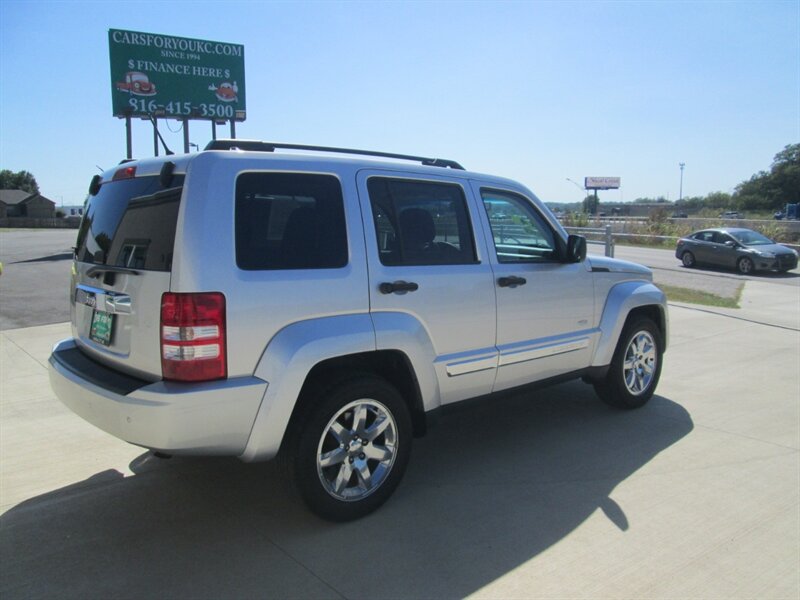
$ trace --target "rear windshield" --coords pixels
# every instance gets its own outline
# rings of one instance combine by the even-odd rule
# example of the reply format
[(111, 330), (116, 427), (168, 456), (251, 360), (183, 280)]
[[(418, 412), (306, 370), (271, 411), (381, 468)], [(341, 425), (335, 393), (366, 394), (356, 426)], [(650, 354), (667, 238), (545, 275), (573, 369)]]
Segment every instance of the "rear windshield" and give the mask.
[(174, 176), (173, 181), (174, 187), (163, 189), (157, 175), (104, 183), (96, 196), (89, 197), (79, 231), (76, 247), (76, 259), (80, 262), (168, 272), (171, 268), (178, 212), (184, 176)]

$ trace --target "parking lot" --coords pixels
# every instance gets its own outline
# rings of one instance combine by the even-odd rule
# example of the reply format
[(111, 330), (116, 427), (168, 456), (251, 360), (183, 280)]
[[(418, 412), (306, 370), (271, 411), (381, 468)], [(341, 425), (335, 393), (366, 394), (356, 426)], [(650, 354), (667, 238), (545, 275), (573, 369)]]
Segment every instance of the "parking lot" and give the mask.
[[(70, 334), (63, 307), (25, 308), (25, 298), (10, 294), (6, 276), (26, 268), (25, 286), (67, 275), (72, 234), (42, 246), (52, 261), (20, 254), (9, 264), (11, 245), (5, 232), (0, 254), (7, 268), (1, 279), (0, 386), (0, 595), (4, 598), (56, 597), (75, 598), (141, 597), (420, 598), (473, 596), (483, 598), (798, 598), (800, 587), (800, 275), (746, 277), (740, 310), (670, 305), (670, 343), (656, 397), (640, 411), (620, 412), (607, 408), (580, 382), (453, 409), (415, 447), (406, 479), (383, 509), (357, 522), (337, 526), (312, 517), (293, 496), (269, 464), (244, 464), (234, 459), (159, 458), (93, 428), (61, 405), (50, 391), (45, 367), (52, 343)], [(39, 274), (34, 267), (60, 265), (67, 271)], [(723, 273), (708, 272), (710, 290)]]

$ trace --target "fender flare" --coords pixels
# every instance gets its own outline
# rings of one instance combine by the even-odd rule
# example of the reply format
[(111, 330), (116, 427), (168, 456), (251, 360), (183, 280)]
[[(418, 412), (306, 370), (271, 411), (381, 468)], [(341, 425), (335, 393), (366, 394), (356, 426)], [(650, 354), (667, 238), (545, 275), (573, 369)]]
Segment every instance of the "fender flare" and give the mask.
[(610, 364), (620, 336), (629, 314), (635, 309), (648, 306), (655, 307), (659, 310), (665, 346), (666, 350), (668, 316), (666, 308), (666, 296), (658, 287), (651, 283), (636, 281), (618, 283), (609, 292), (600, 321), (600, 337), (596, 346), (592, 367), (598, 367)]
[(291, 324), (280, 331), (269, 341), (253, 373), (268, 384), (259, 408), (245, 449), (239, 458), (247, 463), (273, 458), (278, 452), (298, 397), (308, 374), (317, 363), (332, 357), (372, 351), (376, 349), (374, 328), (369, 313), (311, 319)]
[(268, 343), (254, 371), (254, 376), (267, 382), (267, 387), (258, 410), (245, 450), (239, 457), (244, 462), (267, 460), (277, 455), (300, 393), (308, 375), (316, 365), (329, 359), (381, 350), (399, 351), (407, 357), (416, 377), (425, 412), (440, 405), (439, 387), (434, 365), (436, 355), (428, 333), (418, 320), (405, 313), (387, 312), (381, 313), (344, 315), (307, 320), (292, 324), (279, 331)]

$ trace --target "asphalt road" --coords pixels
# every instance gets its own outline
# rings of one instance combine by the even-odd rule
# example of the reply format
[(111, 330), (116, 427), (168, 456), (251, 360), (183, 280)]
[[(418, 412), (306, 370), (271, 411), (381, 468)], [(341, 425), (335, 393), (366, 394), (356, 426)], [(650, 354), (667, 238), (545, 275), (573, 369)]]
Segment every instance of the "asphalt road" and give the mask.
[(0, 230), (0, 260), (3, 264), (3, 273), (0, 277), (0, 330), (4, 330), (69, 321), (69, 297), (68, 292), (72, 253), (77, 234), (77, 229), (55, 229), (51, 230)]
[[(679, 260), (675, 257), (674, 250), (631, 246), (615, 246), (615, 258), (636, 262), (656, 270), (680, 273), (698, 274), (712, 278), (725, 278), (741, 282), (746, 281), (765, 281), (776, 284), (800, 287), (800, 267), (786, 273), (766, 272), (760, 272), (750, 275), (742, 275), (734, 271), (709, 267), (701, 267), (689, 269), (683, 266)], [(590, 246), (590, 251), (597, 247)]]

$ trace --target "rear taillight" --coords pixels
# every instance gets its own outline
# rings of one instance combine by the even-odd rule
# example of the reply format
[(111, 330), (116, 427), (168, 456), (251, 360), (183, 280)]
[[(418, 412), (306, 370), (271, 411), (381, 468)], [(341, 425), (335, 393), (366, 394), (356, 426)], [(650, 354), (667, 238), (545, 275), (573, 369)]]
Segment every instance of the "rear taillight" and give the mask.
[(227, 377), (225, 314), (225, 298), (223, 294), (216, 292), (210, 293), (163, 293), (161, 305), (161, 352), (162, 374), (164, 379), (183, 381), (203, 381), (223, 378)]

